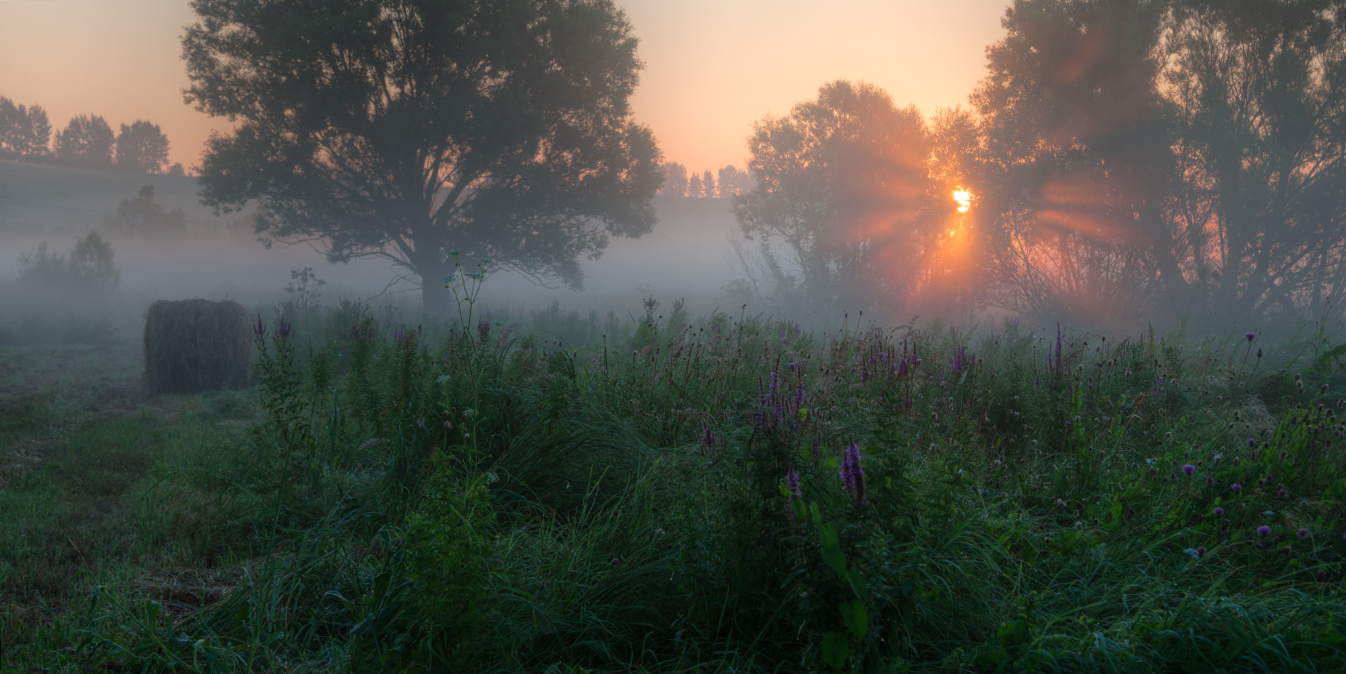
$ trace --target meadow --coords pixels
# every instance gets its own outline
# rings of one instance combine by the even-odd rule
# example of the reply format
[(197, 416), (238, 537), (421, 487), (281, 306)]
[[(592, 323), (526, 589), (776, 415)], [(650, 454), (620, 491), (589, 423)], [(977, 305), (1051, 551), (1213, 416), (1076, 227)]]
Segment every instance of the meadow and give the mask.
[(681, 302), (649, 298), (635, 316), (549, 309), (491, 315), (466, 300), (452, 320), (429, 322), (355, 303), (290, 303), (258, 314), (253, 388), (196, 395), (141, 397), (136, 340), (54, 345), (8, 342), (0, 349), (0, 633), (4, 671), (269, 672), (367, 671), (650, 672), (1340, 671), (1344, 665), (1346, 486), (1341, 347), (1316, 323), (1275, 341), (1254, 333), (1206, 337), (1146, 332), (1124, 338), (1003, 323), (958, 329), (932, 322), (887, 328), (856, 314), (822, 331), (738, 310), (697, 314)]

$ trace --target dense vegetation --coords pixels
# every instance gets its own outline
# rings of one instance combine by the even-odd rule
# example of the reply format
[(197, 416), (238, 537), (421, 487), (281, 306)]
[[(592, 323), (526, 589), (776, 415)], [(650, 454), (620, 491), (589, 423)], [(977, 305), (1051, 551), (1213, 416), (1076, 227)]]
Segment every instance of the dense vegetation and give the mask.
[(54, 399), (29, 404), (1, 429), (11, 441), (61, 435), (45, 464), (5, 475), (2, 550), (4, 666), (23, 671), (694, 671), (1326, 671), (1341, 667), (1345, 487), (1337, 360), (1323, 333), (1274, 347), (1252, 334), (1224, 342), (1021, 332), (1013, 323), (975, 335), (936, 326), (882, 329), (855, 318), (833, 333), (811, 333), (789, 323), (719, 313), (693, 321), (679, 302), (666, 312), (652, 299), (636, 323), (546, 310), (519, 319), (529, 330), (463, 315), (470, 331), (399, 326), (354, 303), (328, 309), (296, 304), (259, 323), (256, 391), (162, 400), (127, 416), (62, 421)]

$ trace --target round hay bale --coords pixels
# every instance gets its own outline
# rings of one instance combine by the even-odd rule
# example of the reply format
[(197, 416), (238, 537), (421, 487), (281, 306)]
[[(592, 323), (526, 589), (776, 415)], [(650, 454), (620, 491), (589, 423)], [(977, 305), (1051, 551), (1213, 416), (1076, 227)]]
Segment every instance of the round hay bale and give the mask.
[(248, 387), (250, 382), (249, 371), (251, 355), (252, 337), (248, 314), (239, 304), (231, 301), (217, 302), (196, 299), (180, 301), (155, 301), (147, 311), (144, 335), (144, 383), (148, 393), (183, 393)]

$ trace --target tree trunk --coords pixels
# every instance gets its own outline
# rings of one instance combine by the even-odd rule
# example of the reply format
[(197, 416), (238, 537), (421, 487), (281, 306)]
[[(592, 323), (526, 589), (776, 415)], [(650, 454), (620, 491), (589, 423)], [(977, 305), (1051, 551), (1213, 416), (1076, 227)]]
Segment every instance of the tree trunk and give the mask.
[(428, 318), (443, 319), (456, 316), (457, 307), (452, 293), (443, 279), (452, 272), (452, 266), (442, 264), (433, 264), (419, 265), (416, 271), (421, 278), (422, 286), (421, 290), (422, 294), (423, 314)]

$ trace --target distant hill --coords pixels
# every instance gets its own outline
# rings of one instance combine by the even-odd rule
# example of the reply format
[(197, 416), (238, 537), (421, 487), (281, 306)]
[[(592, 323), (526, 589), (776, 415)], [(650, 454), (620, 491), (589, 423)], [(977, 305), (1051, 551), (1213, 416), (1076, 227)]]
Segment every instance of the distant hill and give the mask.
[(113, 213), (122, 200), (134, 197), (142, 186), (151, 185), (155, 188), (155, 201), (168, 209), (179, 208), (186, 213), (189, 221), (216, 218), (212, 210), (202, 206), (198, 199), (196, 178), (103, 169), (74, 168), (0, 160), (0, 231), (67, 228), (80, 229), (101, 224), (104, 217)]

